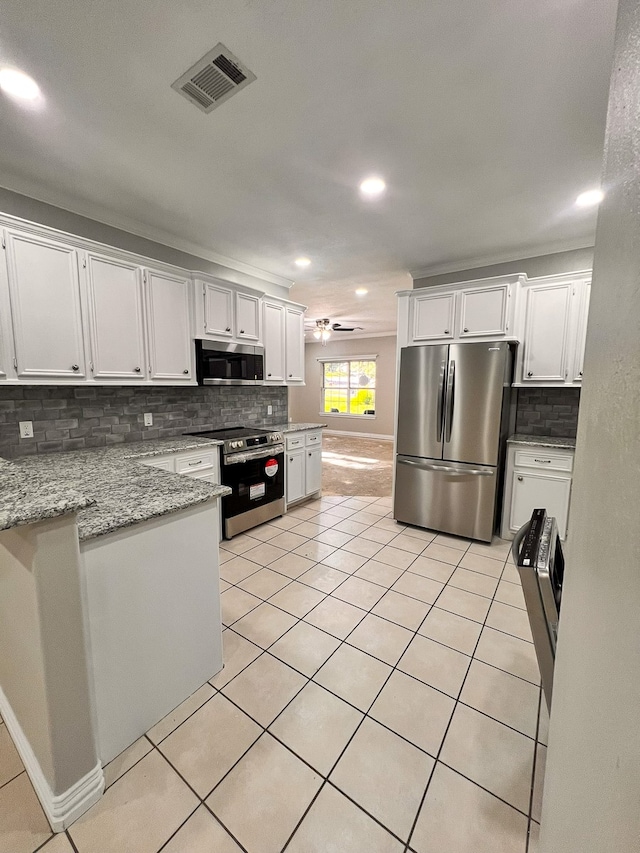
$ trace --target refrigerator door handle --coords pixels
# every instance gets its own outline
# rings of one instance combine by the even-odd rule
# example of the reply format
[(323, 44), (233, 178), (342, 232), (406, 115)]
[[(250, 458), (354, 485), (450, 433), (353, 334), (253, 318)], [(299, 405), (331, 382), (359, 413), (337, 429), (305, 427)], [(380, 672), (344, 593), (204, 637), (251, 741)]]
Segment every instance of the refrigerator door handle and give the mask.
[(437, 434), (438, 442), (442, 441), (444, 426), (444, 419), (443, 415), (444, 407), (445, 387), (446, 361), (442, 361), (440, 368), (437, 405)]
[(446, 394), (447, 398), (447, 409), (446, 420), (445, 441), (447, 444), (451, 439), (452, 425), (454, 412), (455, 396), (455, 360), (451, 360), (449, 364), (449, 368), (447, 384), (447, 390)]
[(408, 458), (398, 457), (397, 463), (417, 467), (425, 470), (441, 472), (459, 475), (468, 475), (489, 476), (495, 474), (495, 469), (491, 468), (457, 468), (453, 466), (437, 465), (429, 463), (407, 459)]

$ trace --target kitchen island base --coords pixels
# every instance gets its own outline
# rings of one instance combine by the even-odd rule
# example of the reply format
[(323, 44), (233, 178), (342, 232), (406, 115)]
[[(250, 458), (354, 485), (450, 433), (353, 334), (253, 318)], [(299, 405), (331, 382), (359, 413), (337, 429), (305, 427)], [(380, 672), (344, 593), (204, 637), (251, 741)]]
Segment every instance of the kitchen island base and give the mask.
[(90, 675), (93, 685), (98, 754), (103, 764), (109, 762), (222, 668), (222, 648), (218, 566), (219, 516), (217, 501), (212, 501), (80, 543), (86, 599), (86, 630), (89, 647)]

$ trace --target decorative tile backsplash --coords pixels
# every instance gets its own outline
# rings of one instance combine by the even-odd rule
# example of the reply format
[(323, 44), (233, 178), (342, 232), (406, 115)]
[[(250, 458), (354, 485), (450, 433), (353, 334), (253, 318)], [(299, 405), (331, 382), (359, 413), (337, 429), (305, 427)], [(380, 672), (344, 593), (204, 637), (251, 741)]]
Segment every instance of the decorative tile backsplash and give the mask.
[(521, 434), (572, 438), (576, 437), (580, 396), (580, 388), (519, 388), (517, 401), (516, 432)]
[[(236, 425), (259, 426), (286, 422), (288, 418), (288, 389), (284, 387), (248, 386), (180, 387), (30, 386), (0, 386), (0, 457), (9, 458), (40, 453), (110, 446), (119, 443), (178, 436), (187, 431), (222, 428)], [(19, 439), (19, 421), (33, 421), (34, 439)], [(149, 411), (153, 416), (153, 427), (145, 427), (143, 415)], [(267, 415), (267, 405), (273, 406), (272, 416)]]

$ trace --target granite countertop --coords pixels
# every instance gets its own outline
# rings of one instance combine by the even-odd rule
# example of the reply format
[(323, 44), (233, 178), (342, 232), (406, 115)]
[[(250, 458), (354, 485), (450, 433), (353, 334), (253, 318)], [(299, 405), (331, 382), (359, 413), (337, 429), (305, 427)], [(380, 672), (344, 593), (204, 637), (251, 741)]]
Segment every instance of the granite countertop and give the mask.
[(79, 541), (85, 541), (157, 517), (190, 507), (230, 493), (230, 488), (139, 464), (136, 459), (216, 445), (220, 442), (189, 437), (136, 443), (105, 449), (46, 454), (18, 459), (10, 463), (3, 460), (0, 466), (0, 530), (74, 512), (78, 513)]
[(285, 433), (303, 431), (317, 429), (326, 428), (328, 424), (312, 423), (286, 423), (282, 424), (278, 424), (268, 427), (268, 429)]
[(571, 449), (575, 449), (576, 443), (576, 438), (551, 437), (543, 436), (532, 436), (521, 434), (515, 434), (508, 439), (508, 443), (535, 446), (541, 446), (554, 448)]

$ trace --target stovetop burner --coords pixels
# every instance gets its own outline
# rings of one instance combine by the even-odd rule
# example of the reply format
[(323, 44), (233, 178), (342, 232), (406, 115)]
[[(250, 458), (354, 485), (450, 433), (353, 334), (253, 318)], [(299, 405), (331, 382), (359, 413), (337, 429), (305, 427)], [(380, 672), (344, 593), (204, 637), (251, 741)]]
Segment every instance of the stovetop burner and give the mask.
[(268, 430), (258, 429), (253, 429), (237, 426), (220, 429), (204, 431), (197, 431), (185, 433), (185, 435), (194, 436), (200, 436), (225, 441), (229, 439), (233, 439), (250, 437), (268, 434)]
[(183, 434), (191, 436), (199, 436), (205, 438), (215, 439), (223, 442), (223, 455), (225, 456), (261, 446), (270, 446), (283, 442), (282, 433), (259, 429), (254, 429), (237, 426), (217, 430), (199, 431), (188, 432)]

